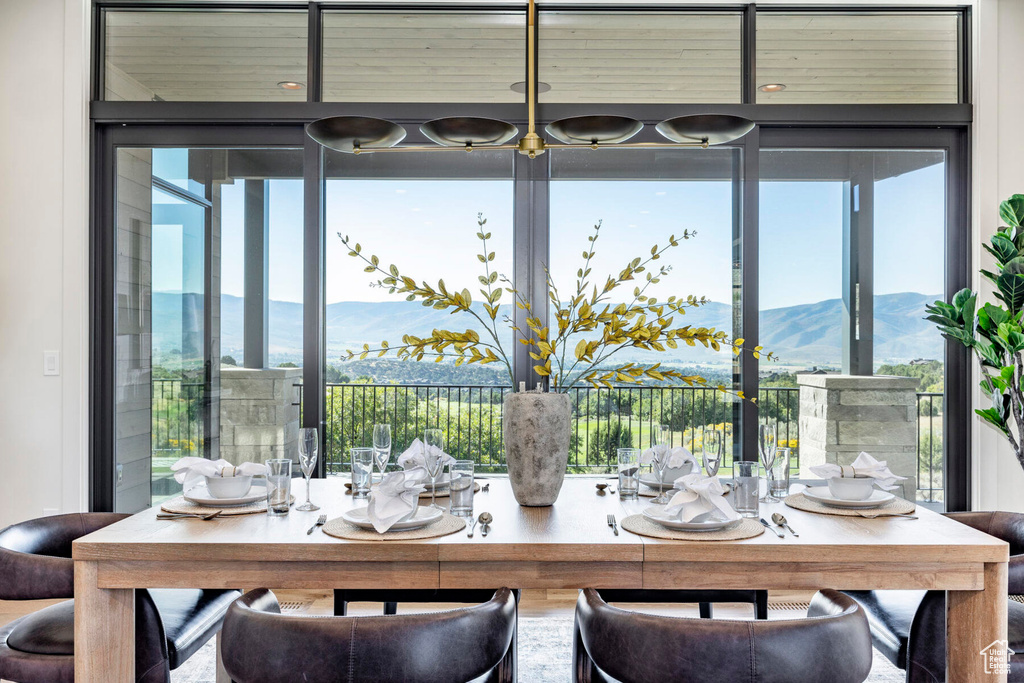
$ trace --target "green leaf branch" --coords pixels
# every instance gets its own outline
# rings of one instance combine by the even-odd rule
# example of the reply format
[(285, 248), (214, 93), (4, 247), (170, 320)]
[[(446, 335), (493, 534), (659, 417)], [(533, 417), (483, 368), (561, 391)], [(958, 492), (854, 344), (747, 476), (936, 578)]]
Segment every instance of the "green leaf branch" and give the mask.
[[(499, 334), (499, 306), (504, 295), (509, 294), (515, 307), (525, 313), (526, 330), (521, 329), (511, 317), (503, 316), (500, 324), (511, 329), (515, 341), (526, 346), (534, 362), (533, 373), (548, 380), (552, 390), (565, 390), (579, 383), (611, 387), (613, 382), (631, 384), (672, 381), (692, 386), (711, 386), (705, 378), (662, 367), (662, 363), (624, 363), (608, 365), (613, 355), (626, 348), (663, 352), (683, 344), (693, 347), (699, 344), (716, 352), (728, 347), (737, 355), (745, 349), (743, 339), (730, 339), (726, 333), (709, 327), (675, 324), (688, 310), (710, 303), (705, 297), (671, 296), (663, 302), (648, 292), (673, 272), (670, 267), (654, 263), (697, 233), (685, 230), (681, 238), (671, 235), (664, 246), (652, 245), (648, 256), (632, 258), (617, 274), (597, 283), (592, 277), (592, 263), (603, 223), (597, 222), (582, 254), (583, 264), (576, 273), (575, 290), (564, 300), (546, 266), (545, 273), (554, 330), (533, 312), (532, 304), (509, 279), (491, 268), (496, 254), (489, 249), (485, 217), (478, 213), (477, 234), (482, 253), (476, 255), (485, 272), (478, 277), (483, 304), (476, 310), (469, 289), (449, 290), (442, 279), (434, 286), (404, 274), (394, 263), (384, 269), (378, 256), (364, 254), (361, 245), (338, 233), (350, 256), (362, 260), (365, 272), (381, 275), (374, 285), (436, 309), (467, 313), (475, 318), (486, 333), (483, 339), (474, 330), (456, 331), (436, 329), (426, 338), (405, 335), (400, 346), (383, 341), (373, 349), (366, 343), (360, 351), (348, 351), (345, 359), (366, 358), (373, 353), (382, 358), (393, 351), (400, 360), (453, 359), (456, 364), (502, 362), (513, 384), (512, 363)], [(615, 292), (630, 283), (634, 284), (629, 303), (612, 303)], [(748, 350), (757, 358), (775, 359), (758, 345)], [(743, 393), (719, 384), (716, 389), (743, 398)]]

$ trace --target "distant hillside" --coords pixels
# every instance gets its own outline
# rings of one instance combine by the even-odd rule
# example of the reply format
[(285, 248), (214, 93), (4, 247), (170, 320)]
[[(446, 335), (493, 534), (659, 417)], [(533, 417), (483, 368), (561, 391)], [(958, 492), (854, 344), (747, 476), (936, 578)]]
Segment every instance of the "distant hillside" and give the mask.
[[(434, 327), (477, 328), (472, 318), (424, 307), (418, 303), (401, 301), (380, 303), (341, 302), (328, 305), (326, 313), (328, 349), (327, 360), (332, 365), (348, 348), (359, 349), (364, 342), (373, 345), (385, 339), (395, 344), (403, 334), (427, 335)], [(760, 316), (761, 344), (776, 353), (784, 364), (790, 365), (835, 363), (841, 354), (841, 326), (842, 300), (834, 299), (811, 304), (762, 311)], [(913, 293), (901, 293), (875, 297), (875, 363), (906, 361), (919, 358), (942, 359), (942, 340), (931, 324), (924, 320), (924, 306), (940, 296)], [(302, 304), (270, 301), (270, 352), (272, 364), (300, 360), (302, 345)], [(178, 293), (155, 292), (153, 296), (154, 324), (153, 343), (156, 350), (180, 349), (180, 321), (181, 299)], [(241, 359), (243, 314), (243, 299), (225, 294), (221, 300), (222, 353)], [(656, 357), (664, 363), (728, 363), (728, 357), (698, 348), (684, 348), (669, 356), (652, 352), (622, 352), (616, 356), (626, 360), (649, 360)], [(685, 315), (688, 324), (711, 326), (731, 332), (732, 309), (725, 304), (713, 303)], [(509, 313), (504, 306), (500, 314)]]

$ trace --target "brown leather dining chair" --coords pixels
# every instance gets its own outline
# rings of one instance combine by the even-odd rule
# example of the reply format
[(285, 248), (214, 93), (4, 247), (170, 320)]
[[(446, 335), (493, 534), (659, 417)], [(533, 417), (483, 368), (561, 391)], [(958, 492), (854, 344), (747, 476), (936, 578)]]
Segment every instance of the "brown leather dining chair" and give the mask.
[(862, 683), (870, 673), (872, 654), (869, 628), (863, 611), (854, 600), (836, 591), (824, 590), (815, 595), (805, 619), (770, 621), (740, 621), (668, 617), (628, 611), (611, 606), (602, 599), (602, 591), (589, 588), (582, 591), (577, 603), (574, 645), (574, 680), (578, 683), (646, 683), (652, 681), (700, 681), (704, 683)]
[[(74, 598), (74, 570), (71, 552), (74, 540), (129, 516), (112, 513), (81, 513), (52, 516), (18, 523), (0, 531), (0, 600), (22, 600)], [(163, 590), (136, 590), (136, 683), (170, 683), (170, 671), (180, 666), (218, 631), (227, 608), (240, 595), (240, 591), (187, 589)], [(69, 599), (18, 619), (0, 628), (0, 679), (20, 683), (71, 683), (74, 679), (74, 601)]]
[(486, 603), (440, 612), (391, 616), (332, 616), (282, 615), (277, 598), (269, 589), (252, 590), (233, 603), (225, 617), (221, 641), (221, 654), (224, 668), (234, 683), (333, 683), (337, 681), (376, 683), (494, 683), (513, 680), (502, 664), (510, 648), (516, 619), (516, 601), (510, 589), (500, 588)]
[[(876, 591), (843, 591), (859, 602), (866, 611), (875, 647), (898, 668), (905, 670), (907, 683), (940, 683), (946, 680), (946, 596), (944, 591), (880, 590)], [(1024, 595), (1024, 514), (1005, 512), (955, 512), (944, 515), (1009, 543), (1008, 595)], [(1010, 657), (1009, 683), (1024, 683), (1024, 604), (1008, 599), (1008, 648), (1019, 655)]]

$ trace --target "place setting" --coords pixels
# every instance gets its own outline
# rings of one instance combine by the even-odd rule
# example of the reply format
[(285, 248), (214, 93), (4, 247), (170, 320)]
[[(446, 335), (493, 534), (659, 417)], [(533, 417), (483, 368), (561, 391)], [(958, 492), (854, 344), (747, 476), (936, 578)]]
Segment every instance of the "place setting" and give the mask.
[[(354, 499), (367, 499), (367, 505), (350, 510), (322, 525), (323, 532), (328, 535), (349, 540), (409, 540), (441, 537), (467, 528), (467, 519), (472, 520), (469, 532), (471, 538), (477, 521), (473, 517), (473, 496), (480, 486), (474, 481), (475, 463), (469, 460), (457, 460), (444, 451), (444, 437), (441, 430), (427, 429), (422, 440), (416, 439), (397, 460), (401, 470), (385, 473), (387, 458), (377, 460), (383, 477), (378, 485), (371, 486), (372, 461), (361, 459), (363, 450), (370, 450), (369, 456), (374, 458), (373, 449), (352, 449), (352, 478), (350, 492)], [(449, 505), (447, 510), (437, 504), (436, 499), (441, 496), (442, 486)], [(429, 490), (431, 501), (429, 505), (419, 504)], [(485, 536), (489, 525), (481, 520)]]
[(810, 471), (825, 480), (825, 486), (810, 486), (801, 491), (787, 496), (784, 501), (789, 507), (819, 514), (868, 518), (889, 518), (918, 519), (913, 514), (916, 509), (915, 504), (889, 492), (899, 487), (896, 482), (907, 479), (890, 471), (886, 461), (880, 461), (863, 451), (851, 465), (845, 466), (829, 463), (809, 467)]
[[(427, 471), (428, 477), (423, 483), (422, 499), (430, 498), (433, 506), (437, 498), (448, 498), (451, 494), (451, 472), (444, 472), (445, 467), (451, 468), (457, 461), (450, 455), (444, 452), (444, 436), (441, 429), (426, 429), (422, 440), (417, 437), (395, 462), (404, 470), (420, 467)], [(390, 424), (376, 424), (373, 431), (373, 448), (359, 447), (351, 449), (352, 467), (352, 482), (345, 482), (346, 494), (350, 495), (355, 491), (356, 498), (365, 496), (383, 481), (390, 460), (391, 448)], [(381, 479), (374, 483), (372, 472), (376, 463)], [(481, 491), (481, 485), (473, 480), (473, 492)], [(429, 458), (428, 453), (440, 453), (437, 459)]]

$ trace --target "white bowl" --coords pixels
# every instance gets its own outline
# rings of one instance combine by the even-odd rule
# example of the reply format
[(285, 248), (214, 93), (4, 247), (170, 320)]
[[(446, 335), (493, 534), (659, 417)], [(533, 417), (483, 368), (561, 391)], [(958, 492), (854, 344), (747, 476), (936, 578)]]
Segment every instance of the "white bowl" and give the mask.
[(246, 476), (223, 477), (205, 477), (207, 490), (215, 498), (240, 498), (246, 495), (251, 488), (252, 480), (252, 475), (244, 475)]
[(672, 482), (681, 477), (690, 474), (693, 470), (693, 461), (687, 461), (681, 467), (671, 468), (666, 468), (665, 470), (664, 481), (667, 483)]
[(827, 480), (827, 482), (830, 493), (838, 499), (856, 501), (868, 499), (872, 495), (874, 484), (874, 479), (870, 477), (861, 477), (834, 477)]

